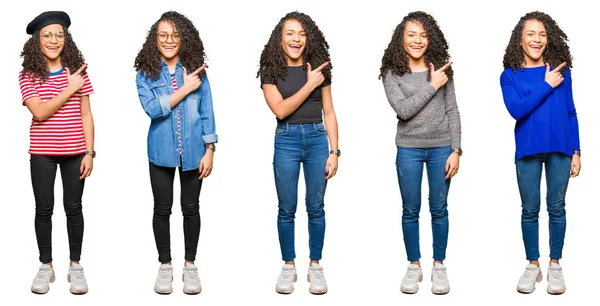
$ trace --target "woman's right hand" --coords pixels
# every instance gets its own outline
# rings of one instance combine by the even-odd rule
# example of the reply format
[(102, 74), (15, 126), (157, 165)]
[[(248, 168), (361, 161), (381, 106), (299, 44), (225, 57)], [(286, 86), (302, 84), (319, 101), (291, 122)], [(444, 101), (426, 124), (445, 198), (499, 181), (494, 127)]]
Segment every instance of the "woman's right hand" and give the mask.
[(551, 71), (548, 63), (544, 64), (546, 65), (546, 71), (544, 80), (551, 86), (555, 88), (561, 84), (563, 82), (564, 78), (560, 71), (560, 70), (568, 63), (564, 62), (563, 63)]
[(433, 63), (430, 63), (430, 84), (437, 90), (446, 84), (448, 80), (448, 76), (445, 72), (446, 69), (452, 65), (452, 62), (449, 62), (436, 71)]
[(316, 70), (312, 70), (310, 63), (307, 63), (307, 84), (309, 84), (315, 89), (323, 83), (325, 79), (323, 75), (321, 70), (331, 63), (328, 61), (319, 66)]
[(182, 87), (186, 92), (186, 93), (190, 93), (194, 91), (200, 87), (201, 83), (202, 83), (198, 74), (207, 66), (203, 65), (200, 67), (192, 73), (188, 75), (187, 70), (184, 66), (183, 68), (183, 72), (184, 74), (183, 79), (183, 83), (184, 83)]
[(68, 86), (67, 86), (70, 90), (72, 94), (76, 93), (78, 90), (82, 88), (85, 82), (85, 81), (82, 75), (83, 70), (87, 67), (87, 64), (83, 64), (74, 74), (71, 74), (69, 68), (65, 67), (66, 72), (67, 76)]

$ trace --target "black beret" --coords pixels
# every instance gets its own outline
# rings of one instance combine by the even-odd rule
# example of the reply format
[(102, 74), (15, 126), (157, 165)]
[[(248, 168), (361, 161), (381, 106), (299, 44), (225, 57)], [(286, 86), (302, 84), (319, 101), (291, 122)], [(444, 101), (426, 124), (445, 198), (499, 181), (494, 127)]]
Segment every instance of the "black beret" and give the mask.
[(44, 27), (48, 25), (55, 24), (59, 24), (67, 28), (70, 26), (71, 22), (68, 14), (62, 11), (47, 11), (39, 15), (35, 18), (27, 25), (26, 32), (31, 35), (40, 30)]

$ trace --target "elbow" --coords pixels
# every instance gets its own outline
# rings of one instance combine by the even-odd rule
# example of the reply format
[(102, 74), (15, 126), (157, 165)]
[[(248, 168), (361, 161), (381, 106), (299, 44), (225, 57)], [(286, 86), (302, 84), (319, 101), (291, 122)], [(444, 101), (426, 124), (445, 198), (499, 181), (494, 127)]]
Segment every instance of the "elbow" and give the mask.
[(46, 114), (44, 114), (40, 112), (32, 112), (34, 120), (39, 122), (47, 120), (50, 116)]
[(278, 120), (282, 120), (288, 116), (288, 114), (280, 110), (275, 110), (274, 113), (275, 115)]

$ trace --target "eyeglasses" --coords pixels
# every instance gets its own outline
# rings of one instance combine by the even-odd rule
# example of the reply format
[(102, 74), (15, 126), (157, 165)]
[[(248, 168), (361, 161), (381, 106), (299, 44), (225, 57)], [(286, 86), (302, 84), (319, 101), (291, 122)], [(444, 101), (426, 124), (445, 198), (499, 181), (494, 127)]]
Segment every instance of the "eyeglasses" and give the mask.
[(180, 34), (176, 32), (172, 34), (168, 34), (165, 32), (161, 32), (157, 34), (158, 40), (161, 42), (166, 42), (170, 36), (173, 42), (178, 42), (182, 39), (181, 38)]
[(65, 34), (62, 32), (53, 33), (50, 31), (46, 31), (41, 34), (42, 39), (47, 42), (51, 41), (54, 36), (58, 42), (60, 42), (64, 41), (65, 37)]

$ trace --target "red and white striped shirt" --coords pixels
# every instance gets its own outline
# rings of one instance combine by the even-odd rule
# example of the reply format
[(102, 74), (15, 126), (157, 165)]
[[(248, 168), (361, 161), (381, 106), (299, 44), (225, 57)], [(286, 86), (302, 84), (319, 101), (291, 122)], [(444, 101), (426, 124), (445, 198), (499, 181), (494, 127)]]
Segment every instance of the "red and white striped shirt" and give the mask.
[[(84, 84), (82, 88), (69, 98), (60, 109), (45, 121), (37, 121), (33, 118), (30, 130), (30, 145), (29, 154), (36, 155), (67, 156), (77, 155), (85, 153), (86, 149), (81, 113), (81, 97), (92, 94), (93, 90), (87, 74), (83, 76), (84, 80)], [(67, 74), (63, 67), (60, 71), (49, 73), (49, 78), (41, 84), (39, 78), (34, 76), (32, 79), (29, 75), (21, 78), (21, 71), (19, 74), (19, 80), (23, 104), (24, 106), (27, 99), (38, 97), (44, 102), (49, 100), (56, 96), (68, 86)]]
[[(181, 119), (180, 104), (178, 104), (177, 111), (177, 134), (178, 144), (177, 151), (181, 156), (182, 154), (182, 146), (181, 125)], [(176, 79), (177, 78), (173, 75), (172, 74), (171, 79), (172, 86), (175, 91), (178, 89)]]

